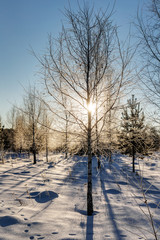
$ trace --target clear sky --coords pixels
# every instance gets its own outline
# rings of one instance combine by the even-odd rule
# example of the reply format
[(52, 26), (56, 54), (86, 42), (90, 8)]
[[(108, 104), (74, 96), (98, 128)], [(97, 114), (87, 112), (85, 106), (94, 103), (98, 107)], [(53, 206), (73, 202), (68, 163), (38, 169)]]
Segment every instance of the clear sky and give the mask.
[[(25, 87), (37, 80), (38, 76), (36, 73), (38, 70), (36, 59), (32, 56), (29, 50), (31, 46), (39, 54), (43, 53), (43, 52), (47, 46), (47, 34), (52, 32), (53, 36), (58, 36), (58, 34), (61, 30), (62, 21), (64, 18), (63, 12), (65, 7), (68, 7), (68, 1), (73, 9), (77, 9), (77, 0), (4, 0), (0, 0), (0, 114), (3, 121), (7, 113), (11, 108), (14, 103), (19, 103), (22, 99), (23, 93), (24, 91), (22, 85)], [(116, 0), (115, 11), (113, 19), (118, 26), (120, 26), (121, 36), (126, 35), (128, 31), (130, 22), (135, 18), (138, 6), (144, 0)], [(114, 0), (87, 0), (90, 4), (95, 6), (96, 10), (100, 8), (104, 9), (107, 7), (108, 3), (113, 4)], [(82, 5), (84, 0), (79, 0)]]

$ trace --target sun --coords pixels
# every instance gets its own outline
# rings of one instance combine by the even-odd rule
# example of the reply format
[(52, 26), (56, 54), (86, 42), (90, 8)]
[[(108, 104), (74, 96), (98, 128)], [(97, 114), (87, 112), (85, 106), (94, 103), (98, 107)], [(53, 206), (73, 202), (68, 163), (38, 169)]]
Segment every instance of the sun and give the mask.
[(96, 105), (94, 103), (90, 102), (87, 106), (87, 110), (92, 113), (95, 112)]

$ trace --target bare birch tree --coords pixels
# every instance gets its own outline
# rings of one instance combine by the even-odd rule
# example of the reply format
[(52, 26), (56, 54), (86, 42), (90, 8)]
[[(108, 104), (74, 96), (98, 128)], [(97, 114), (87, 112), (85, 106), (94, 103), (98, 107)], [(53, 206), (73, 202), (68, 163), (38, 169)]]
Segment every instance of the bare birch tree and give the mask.
[[(148, 5), (139, 11), (137, 15), (137, 21), (136, 25), (139, 33), (140, 45), (139, 51), (141, 55), (141, 66), (142, 70), (141, 71), (140, 78), (144, 85), (146, 98), (155, 106), (156, 110), (158, 110), (158, 116), (160, 112), (160, 0), (149, 0)], [(157, 118), (156, 121), (158, 120)]]
[(16, 114), (16, 109), (14, 105), (9, 112), (7, 116), (7, 121), (10, 125), (11, 129), (11, 148), (13, 152), (15, 149), (15, 143), (14, 134), (15, 128)]
[(25, 117), (24, 113), (18, 110), (16, 111), (15, 122), (14, 134), (15, 146), (15, 150), (21, 153), (22, 151), (26, 150), (28, 146), (27, 145), (27, 141), (26, 136), (27, 126)]
[(49, 151), (49, 147), (50, 133), (52, 122), (51, 118), (49, 118), (49, 115), (47, 110), (45, 106), (43, 100), (42, 102), (42, 106), (43, 104), (42, 111), (42, 121), (40, 123), (40, 130), (41, 134), (45, 137), (42, 137), (45, 139), (43, 139), (46, 158), (46, 162), (49, 162), (49, 157), (48, 159)]
[[(107, 113), (113, 107), (117, 100), (121, 89), (123, 87), (129, 73), (128, 68), (132, 55), (129, 48), (122, 48), (118, 38), (116, 26), (114, 26), (111, 19), (112, 11), (107, 14), (107, 11), (95, 13), (94, 10), (84, 5), (83, 9), (80, 6), (78, 11), (74, 12), (70, 9), (66, 11), (66, 18), (69, 24), (64, 27), (63, 25), (61, 37), (56, 41), (53, 40), (52, 36), (49, 36), (48, 51), (46, 54), (40, 57), (33, 53), (42, 66), (42, 73), (44, 76), (45, 87), (48, 93), (52, 98), (52, 103), (49, 107), (56, 116), (62, 119), (64, 115), (61, 114), (60, 109), (64, 107), (63, 102), (60, 98), (60, 93), (67, 98), (67, 106), (66, 111), (70, 117), (69, 121), (72, 125), (75, 134), (85, 133), (85, 138), (87, 143), (88, 165), (87, 209), (87, 215), (93, 215), (92, 186), (92, 156), (93, 144), (99, 137), (103, 130)], [(108, 87), (113, 88), (114, 88), (114, 93), (112, 96), (112, 104), (108, 107), (104, 107), (107, 103), (106, 91)], [(113, 80), (109, 87), (106, 81), (108, 81), (107, 74), (108, 70), (113, 72)], [(97, 111), (95, 118), (94, 109), (95, 103)], [(97, 128), (96, 135), (95, 134), (96, 127)]]
[[(38, 129), (39, 124), (42, 112), (42, 102), (38, 100), (38, 98), (36, 95), (36, 91), (35, 87), (32, 88), (30, 87), (28, 92), (26, 92), (26, 96), (24, 98), (24, 108), (22, 108), (22, 112), (25, 114), (28, 128), (27, 132), (28, 138), (30, 145), (30, 149), (33, 154), (33, 163), (36, 164), (36, 155), (38, 148), (38, 144), (43, 144), (41, 143), (40, 142), (40, 137)], [(38, 139), (39, 137), (39, 141)]]
[(4, 164), (4, 138), (3, 134), (4, 130), (4, 126), (2, 124), (2, 120), (0, 115), (0, 157), (3, 164)]

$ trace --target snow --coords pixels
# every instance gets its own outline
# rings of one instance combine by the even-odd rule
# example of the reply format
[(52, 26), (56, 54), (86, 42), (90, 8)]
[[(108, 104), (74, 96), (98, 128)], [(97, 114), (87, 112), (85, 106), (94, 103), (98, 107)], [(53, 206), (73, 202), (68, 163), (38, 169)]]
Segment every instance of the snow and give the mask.
[[(52, 155), (48, 164), (40, 155), (36, 166), (32, 164), (31, 160), (26, 158), (26, 156), (9, 157), (4, 164), (0, 164), (0, 232), (0, 240), (5, 240), (40, 239), (51, 240), (55, 239), (60, 240), (81, 240), (85, 239), (90, 240), (101, 240), (106, 239), (111, 240), (136, 239), (144, 239), (153, 240), (154, 238), (152, 226), (149, 215), (149, 210), (151, 212), (156, 230), (160, 227), (160, 174), (159, 176), (160, 168), (159, 163), (160, 153), (155, 153), (150, 157), (146, 157), (143, 159), (135, 160), (140, 164), (136, 164), (136, 173), (132, 173), (131, 158), (126, 156), (117, 154), (113, 155), (114, 162), (110, 163), (104, 160), (100, 171), (97, 170), (97, 163), (96, 158), (93, 158), (93, 196), (94, 212), (93, 216), (87, 216), (86, 209), (87, 175), (87, 157), (75, 157), (65, 160), (62, 155)], [(160, 233), (158, 232), (158, 236), (160, 239)]]

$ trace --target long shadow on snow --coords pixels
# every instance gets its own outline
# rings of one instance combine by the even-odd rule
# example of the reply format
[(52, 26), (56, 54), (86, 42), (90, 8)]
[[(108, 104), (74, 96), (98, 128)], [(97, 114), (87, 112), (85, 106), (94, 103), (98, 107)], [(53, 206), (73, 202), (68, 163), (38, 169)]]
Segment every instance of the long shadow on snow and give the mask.
[(87, 216), (87, 220), (86, 235), (86, 240), (93, 240), (93, 221), (94, 223), (93, 219), (94, 221), (94, 216)]
[[(140, 186), (141, 177), (138, 175), (137, 175), (130, 170), (130, 172), (120, 168), (119, 164), (116, 163), (116, 161), (111, 163), (105, 163), (103, 168), (101, 170), (101, 180), (103, 175), (102, 174), (105, 174), (106, 178), (104, 181), (105, 182), (101, 181), (101, 188), (102, 186), (103, 193), (106, 197), (107, 202), (108, 200), (107, 193), (116, 194), (116, 191), (118, 195), (119, 190), (113, 191), (113, 188), (109, 188), (106, 191), (105, 188), (104, 183), (107, 183), (108, 186), (107, 187), (111, 184), (111, 185), (115, 183), (121, 189), (120, 185), (125, 185), (129, 184), (132, 187), (137, 190), (139, 190), (139, 195), (140, 193), (143, 199), (143, 197), (142, 190)], [(153, 195), (151, 196), (150, 194), (155, 194), (155, 191), (157, 191), (157, 196), (156, 200), (158, 200), (159, 194), (160, 193), (159, 189), (155, 186), (151, 186), (151, 183), (148, 181), (144, 179), (144, 182), (148, 184), (148, 185), (152, 187), (147, 191), (147, 194), (150, 193), (148, 196), (154, 198), (154, 203), (151, 202), (147, 205), (151, 208), (160, 208), (159, 205), (156, 205), (160, 202), (159, 201), (155, 202), (155, 195)], [(130, 214), (125, 211), (125, 214), (127, 214), (127, 222), (130, 220), (132, 220), (132, 216), (130, 216)], [(120, 159), (119, 162), (122, 161), (124, 167), (124, 165), (126, 165), (128, 169), (128, 164), (123, 163), (123, 161), (124, 160)], [(159, 228), (159, 220), (154, 222), (157, 224), (157, 228)], [(139, 204), (139, 206), (146, 206), (145, 202), (144, 204)], [(118, 177), (119, 175), (121, 179), (119, 182)], [(110, 173), (106, 170), (110, 170)], [(139, 224), (138, 221), (137, 224)], [(111, 213), (112, 215), (112, 210)]]
[[(114, 194), (120, 194), (120, 191), (115, 189), (112, 189), (106, 190), (104, 180), (103, 182), (103, 177), (104, 171), (105, 170), (101, 169), (100, 176), (101, 186), (105, 200), (107, 204), (106, 206), (109, 213), (110, 219), (111, 220), (114, 231), (115, 236), (114, 236), (115, 238), (114, 239), (120, 240), (124, 239), (121, 237), (121, 233), (122, 234), (118, 227), (117, 222), (116, 224), (114, 212), (112, 208), (112, 205), (110, 203), (110, 199), (109, 201), (108, 195), (109, 193)], [(108, 230), (109, 232), (109, 229)]]
[[(96, 213), (91, 216), (87, 216), (87, 211), (78, 209), (75, 209), (75, 211), (80, 213), (81, 214), (86, 216), (87, 217), (86, 232), (86, 240), (93, 240), (93, 228), (94, 216)], [(84, 228), (84, 224), (81, 222), (80, 224), (81, 228)]]
[[(24, 166), (20, 166), (18, 167), (13, 167), (8, 170), (4, 171), (3, 174), (8, 173), (13, 173), (14, 174), (13, 170), (14, 171), (17, 170), (24, 169)], [(30, 166), (28, 165), (33, 165), (31, 162), (25, 165), (26, 167), (26, 168)], [(0, 176), (1, 178), (1, 174)]]
[[(137, 188), (138, 188), (142, 191), (143, 190), (145, 194), (149, 195), (150, 197), (154, 198), (158, 205), (160, 197), (160, 189), (155, 186), (155, 185), (151, 183), (147, 177), (141, 177), (137, 171), (137, 174), (136, 174), (132, 172), (132, 166), (126, 163), (120, 158), (124, 156), (122, 155), (118, 155), (118, 161), (122, 163), (124, 167), (124, 169), (120, 169), (118, 166), (118, 164), (114, 162), (114, 165), (111, 166), (115, 169), (118, 169), (121, 173), (128, 181), (131, 184)], [(115, 166), (115, 167), (112, 166), (116, 165)]]
[(67, 168), (64, 170), (68, 171), (68, 176), (64, 179), (65, 183), (67, 180), (67, 182), (71, 182), (72, 185), (82, 184), (82, 185), (86, 183), (87, 181), (87, 157), (83, 157), (75, 156), (72, 158), (74, 163), (73, 164), (72, 168)]
[[(87, 177), (88, 179), (87, 172), (88, 172), (87, 167), (87, 162), (88, 158), (86, 156), (84, 157), (74, 156), (73, 159), (74, 163), (72, 169), (70, 169), (70, 173), (69, 174), (65, 180), (66, 181), (70, 182), (72, 186), (78, 185), (79, 186), (83, 188), (85, 183), (86, 185), (87, 183)], [(96, 211), (94, 211), (93, 216), (87, 216), (87, 211), (83, 209), (79, 209), (76, 207), (75, 206), (75, 211), (87, 217), (86, 232), (86, 240), (93, 240), (94, 229), (93, 227), (94, 219), (94, 215), (98, 213)], [(93, 176), (92, 178), (93, 182), (93, 187), (97, 186), (96, 185), (97, 178), (95, 177), (94, 166), (97, 161), (95, 158), (92, 159), (93, 163), (93, 168), (92, 166)], [(84, 228), (84, 226), (81, 227)]]
[(27, 182), (28, 180), (32, 179), (37, 176), (41, 175), (44, 171), (45, 170), (40, 170), (40, 171), (33, 175), (31, 175), (28, 177), (27, 177), (24, 179), (20, 181), (17, 182), (19, 183), (15, 183), (15, 184), (11, 186), (6, 189), (2, 190), (1, 193), (7, 192), (8, 191), (12, 189), (12, 190), (16, 187), (22, 184), (23, 183)]

